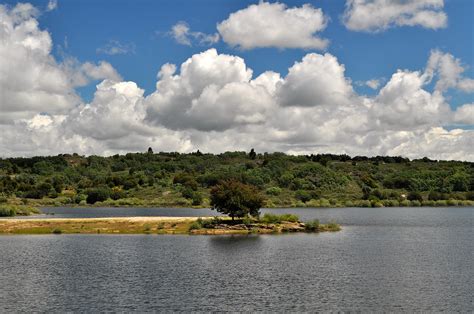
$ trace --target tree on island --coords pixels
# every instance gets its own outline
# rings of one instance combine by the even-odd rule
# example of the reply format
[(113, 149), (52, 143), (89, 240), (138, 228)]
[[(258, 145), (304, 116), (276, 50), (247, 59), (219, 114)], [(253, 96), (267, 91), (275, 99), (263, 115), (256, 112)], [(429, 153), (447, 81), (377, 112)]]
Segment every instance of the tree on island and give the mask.
[(259, 213), (259, 209), (264, 205), (264, 198), (255, 186), (244, 184), (236, 180), (225, 180), (215, 186), (211, 190), (211, 203), (212, 209), (214, 209), (221, 213), (229, 215), (233, 221), (235, 217), (245, 217), (249, 215), (251, 216), (258, 217)]
[(152, 148), (150, 147), (149, 146), (147, 153), (149, 154), (153, 154), (154, 153)]

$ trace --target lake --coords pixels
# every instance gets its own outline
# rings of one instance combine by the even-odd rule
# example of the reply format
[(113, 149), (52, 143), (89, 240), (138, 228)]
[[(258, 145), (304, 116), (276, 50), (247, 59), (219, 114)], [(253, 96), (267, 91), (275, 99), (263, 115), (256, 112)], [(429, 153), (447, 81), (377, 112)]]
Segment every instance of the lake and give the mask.
[[(474, 286), (473, 243), (474, 208), (396, 208), (266, 209), (262, 211), (297, 213), (303, 220), (319, 218), (323, 222), (334, 220), (343, 225), (343, 231), (335, 233), (244, 236), (104, 235), (60, 235), (0, 236), (0, 312), (129, 311), (276, 311), (280, 312), (323, 311), (432, 311), (470, 312), (474, 310), (472, 292)], [(90, 217), (164, 215), (173, 216), (204, 216), (215, 212), (204, 209), (142, 209), (92, 208), (80, 211), (76, 208), (44, 209), (56, 215), (48, 217)]]

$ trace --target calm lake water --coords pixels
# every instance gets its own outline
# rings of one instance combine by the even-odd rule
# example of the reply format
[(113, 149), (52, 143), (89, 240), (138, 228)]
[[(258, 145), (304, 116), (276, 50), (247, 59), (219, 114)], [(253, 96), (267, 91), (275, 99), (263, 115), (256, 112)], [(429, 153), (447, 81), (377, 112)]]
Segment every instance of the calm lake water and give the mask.
[[(473, 244), (474, 208), (376, 208), (294, 209), (271, 210), (275, 212), (294, 212), (304, 219), (335, 220), (343, 225), (343, 231), (336, 233), (246, 236), (75, 235), (0, 236), (0, 312), (129, 311), (270, 311), (289, 312), (338, 310), (345, 311), (429, 311), (470, 312), (474, 310), (472, 293), (474, 285)], [(118, 216), (155, 214), (162, 215), (192, 216), (196, 209), (87, 209), (89, 217)], [(56, 213), (53, 217), (77, 215), (77, 209), (52, 209)]]

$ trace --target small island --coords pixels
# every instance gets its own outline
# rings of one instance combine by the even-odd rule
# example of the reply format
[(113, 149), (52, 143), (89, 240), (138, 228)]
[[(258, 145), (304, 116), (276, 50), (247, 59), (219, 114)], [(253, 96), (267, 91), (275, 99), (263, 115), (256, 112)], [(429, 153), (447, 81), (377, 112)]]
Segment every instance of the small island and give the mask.
[(321, 224), (317, 220), (305, 223), (299, 221), (296, 215), (278, 215), (266, 214), (260, 219), (241, 219), (232, 221), (229, 217), (209, 217), (205, 218), (191, 217), (129, 217), (97, 218), (73, 218), (69, 219), (55, 218), (48, 219), (44, 218), (32, 219), (0, 219), (0, 234), (181, 234), (204, 235), (243, 234), (277, 234), (295, 232), (313, 232), (338, 231), (342, 229), (337, 223)]

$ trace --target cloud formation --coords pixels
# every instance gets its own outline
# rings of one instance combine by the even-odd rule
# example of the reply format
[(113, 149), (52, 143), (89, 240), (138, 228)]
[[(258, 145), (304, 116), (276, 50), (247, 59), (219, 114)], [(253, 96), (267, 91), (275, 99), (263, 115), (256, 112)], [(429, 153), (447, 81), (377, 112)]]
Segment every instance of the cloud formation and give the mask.
[(39, 11), (30, 4), (19, 4), (11, 9), (0, 5), (0, 101), (1, 107), (0, 124), (10, 124), (19, 119), (30, 119), (38, 113), (59, 114), (65, 114), (82, 101), (75, 91), (74, 87), (87, 85), (91, 80), (109, 79), (120, 80), (120, 76), (109, 63), (102, 61), (97, 65), (87, 62), (82, 64), (73, 58), (68, 58), (62, 63), (58, 63), (51, 54), (52, 40), (48, 32), (40, 29), (37, 19)]
[(114, 55), (126, 54), (135, 53), (135, 48), (136, 48), (134, 43), (121, 43), (120, 41), (116, 40), (109, 40), (105, 45), (96, 49), (96, 52), (101, 54)]
[(324, 49), (328, 46), (329, 40), (318, 37), (317, 33), (322, 31), (327, 27), (328, 19), (319, 8), (315, 8), (309, 4), (305, 4), (300, 7), (288, 8), (284, 3), (277, 3), (261, 2), (233, 13), (225, 20), (218, 24), (217, 28), (224, 42), (231, 46), (238, 47), (245, 50), (249, 49), (266, 47), (287, 48)]
[(56, 0), (49, 0), (47, 6), (46, 10), (49, 11), (53, 11), (53, 10), (57, 9), (58, 5), (58, 1)]
[(183, 21), (180, 21), (171, 28), (170, 34), (174, 38), (176, 42), (182, 45), (192, 46), (193, 42), (197, 42), (200, 45), (210, 45), (214, 44), (218, 42), (220, 38), (219, 34), (215, 33), (216, 34), (208, 34), (201, 32), (192, 32), (189, 27), (188, 24)]
[(466, 92), (474, 92), (474, 80), (470, 78), (467, 78), (462, 75), (466, 68), (466, 67), (462, 65), (461, 60), (448, 53), (444, 53), (438, 50), (433, 50), (430, 55), (425, 73), (425, 74), (430, 81), (435, 76), (439, 77), (435, 87), (437, 91), (445, 91), (451, 88), (457, 89)]
[[(281, 151), (302, 154), (324, 152), (357, 155), (403, 155), (411, 158), (427, 156), (436, 159), (457, 159), (474, 161), (474, 131), (468, 128), (446, 130), (448, 125), (473, 125), (473, 105), (469, 103), (453, 111), (449, 105), (446, 90), (452, 88), (462, 89), (460, 82), (469, 82), (470, 78), (464, 77), (464, 65), (452, 55), (438, 51), (432, 52), (424, 69), (414, 70), (397, 70), (374, 96), (359, 95), (354, 90), (344, 65), (332, 54), (308, 53), (290, 67), (286, 75), (271, 71), (255, 76), (243, 58), (210, 49), (193, 55), (180, 65), (164, 64), (159, 71), (155, 91), (147, 95), (135, 82), (125, 81), (108, 62), (85, 63), (69, 58), (59, 64), (51, 54), (51, 36), (38, 27), (34, 7), (19, 5), (10, 10), (0, 5), (0, 60), (10, 60), (0, 65), (0, 83), (1, 99), (0, 150), (4, 156), (31, 155), (45, 155), (72, 152), (84, 154), (110, 154), (144, 150), (150, 146), (156, 151), (172, 151), (189, 152), (198, 149), (207, 152), (221, 152), (227, 150)], [(75, 88), (98, 79), (103, 81), (98, 84), (92, 101), (85, 103), (75, 92)]]
[(443, 10), (444, 4), (444, 0), (406, 0), (402, 1), (382, 0), (346, 0), (346, 9), (343, 16), (343, 22), (348, 29), (355, 31), (378, 32), (397, 26), (419, 26), (430, 29), (437, 29), (446, 27), (448, 19), (446, 14)]

